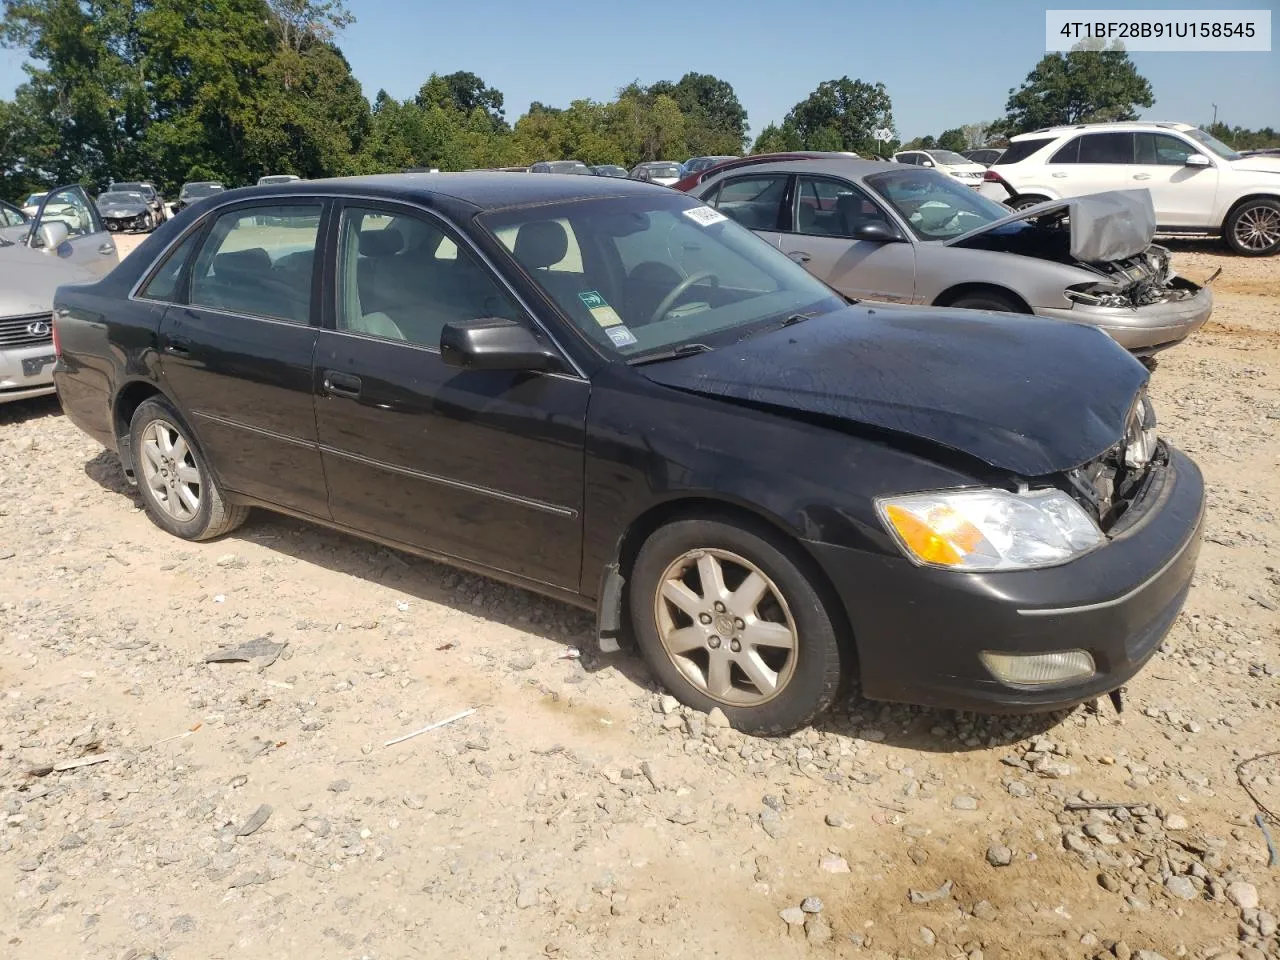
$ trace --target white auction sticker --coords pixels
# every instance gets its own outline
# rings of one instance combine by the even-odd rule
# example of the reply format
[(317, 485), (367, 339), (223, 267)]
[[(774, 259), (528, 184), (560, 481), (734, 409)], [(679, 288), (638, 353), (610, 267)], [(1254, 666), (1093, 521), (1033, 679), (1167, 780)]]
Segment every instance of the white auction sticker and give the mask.
[(699, 206), (682, 211), (685, 216), (697, 223), (703, 226), (709, 226), (727, 219), (727, 217), (716, 210), (706, 206)]

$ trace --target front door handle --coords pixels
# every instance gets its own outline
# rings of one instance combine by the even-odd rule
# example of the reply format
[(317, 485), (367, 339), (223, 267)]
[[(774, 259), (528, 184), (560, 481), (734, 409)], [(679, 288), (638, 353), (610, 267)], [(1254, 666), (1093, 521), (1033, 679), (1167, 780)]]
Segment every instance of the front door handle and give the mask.
[(111, 255), (116, 253), (116, 248), (113, 242), (107, 241), (101, 245), (98, 249), (99, 254), (104, 255)]
[(1149, 174), (1145, 173), (1138, 173), (1133, 176), (1133, 180), (1148, 180), (1151, 178)]
[(169, 337), (164, 347), (164, 352), (174, 355), (181, 356), (188, 356), (191, 351), (191, 341), (182, 337)]
[(360, 397), (362, 384), (360, 378), (356, 376), (335, 371), (327, 370), (323, 372), (323, 386), (326, 393), (330, 395), (356, 399)]
[(1065, 178), (1069, 175), (1065, 172), (1055, 172), (1050, 175), (1055, 178)]
[(812, 258), (810, 253), (802, 251), (791, 251), (786, 254), (792, 261), (801, 264), (809, 262)]

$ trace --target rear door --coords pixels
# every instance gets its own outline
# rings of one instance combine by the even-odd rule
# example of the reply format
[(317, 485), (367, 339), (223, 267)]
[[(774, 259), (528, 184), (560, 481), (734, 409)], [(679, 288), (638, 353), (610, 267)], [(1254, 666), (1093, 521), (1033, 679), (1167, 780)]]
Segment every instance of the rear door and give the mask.
[(1065, 144), (1051, 156), (1047, 165), (1050, 187), (1062, 197), (1078, 196), (1111, 190), (1141, 188), (1145, 184), (1134, 179), (1137, 172), (1134, 168), (1134, 135), (1130, 132), (1100, 132), (1081, 135)]
[[(505, 317), (538, 329), (490, 269), (448, 224), (427, 212), (390, 203), (346, 201), (338, 222), (333, 316), (319, 336), (315, 362), (316, 413), (333, 520), (386, 539), (571, 590), (579, 588), (586, 413), (590, 392), (588, 380), (570, 373), (464, 370), (444, 364), (438, 348), (445, 323), (482, 317)], [(564, 267), (582, 267), (574, 245)]]
[(186, 239), (193, 249), (182, 270), (179, 289), (160, 326), (161, 370), (165, 384), (182, 409), (222, 481), (229, 489), (280, 507), (323, 518), (329, 516), (315, 423), (311, 367), (317, 334), (314, 313), (320, 274), (314, 269), (319, 228), (328, 202), (302, 198), (288, 202), (244, 203), (223, 210)]
[(111, 271), (120, 260), (114, 241), (106, 229), (96, 209), (81, 186), (71, 185), (55, 189), (46, 196), (33, 223), (30, 236), (30, 245), (39, 246), (38, 229), (46, 222), (61, 222), (68, 227), (68, 238), (58, 252), (58, 256), (71, 261), (95, 274), (101, 276)]
[[(1135, 162), (1133, 170), (1133, 186), (1147, 188), (1151, 193), (1158, 224), (1167, 227), (1201, 227), (1209, 225), (1212, 218), (1218, 186), (1219, 170), (1213, 157), (1182, 137), (1166, 133), (1140, 132), (1135, 134)], [(1210, 167), (1186, 166), (1187, 157), (1195, 154), (1209, 157)]]
[(704, 201), (774, 245), (778, 246), (789, 218), (788, 206), (790, 175), (781, 173), (757, 173), (727, 178), (701, 195)]
[(861, 299), (911, 303), (914, 297), (916, 264), (915, 247), (911, 242), (882, 242), (852, 239), (853, 231), (864, 222), (878, 222), (896, 230), (893, 220), (868, 193), (848, 181), (816, 175), (799, 175), (796, 180), (789, 231), (781, 235), (780, 249), (815, 275), (843, 293)]

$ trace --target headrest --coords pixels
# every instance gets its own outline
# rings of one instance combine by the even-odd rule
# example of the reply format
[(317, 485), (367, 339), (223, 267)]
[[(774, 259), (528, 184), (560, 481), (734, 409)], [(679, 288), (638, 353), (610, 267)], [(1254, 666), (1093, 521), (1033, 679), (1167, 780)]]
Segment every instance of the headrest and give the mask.
[(260, 274), (272, 270), (272, 260), (264, 248), (250, 248), (248, 249), (218, 254), (213, 261), (213, 270), (215, 275), (225, 278), (234, 275)]
[(862, 198), (856, 194), (850, 193), (838, 195), (836, 205), (836, 209), (839, 214), (846, 215), (853, 213), (860, 213), (863, 211), (862, 202)]
[(358, 235), (359, 253), (367, 257), (379, 257), (390, 256), (400, 252), (404, 245), (403, 235), (397, 227), (386, 227), (381, 229), (371, 230), (362, 230)]
[(568, 250), (568, 238), (564, 227), (556, 221), (535, 221), (521, 225), (518, 231), (514, 251), (515, 257), (526, 267), (533, 269), (551, 266), (563, 260)]

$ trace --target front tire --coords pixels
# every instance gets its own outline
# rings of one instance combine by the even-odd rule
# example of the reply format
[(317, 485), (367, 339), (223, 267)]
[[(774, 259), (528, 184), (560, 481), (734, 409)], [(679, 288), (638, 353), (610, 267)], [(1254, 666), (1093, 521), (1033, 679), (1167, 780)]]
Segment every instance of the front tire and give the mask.
[(1232, 210), (1224, 225), (1224, 235), (1228, 244), (1235, 253), (1244, 256), (1269, 256), (1280, 252), (1280, 200), (1261, 197), (1245, 201)]
[(1001, 312), (1022, 313), (1027, 312), (1011, 298), (996, 291), (979, 290), (969, 293), (964, 293), (946, 305), (953, 308)]
[(212, 474), (193, 433), (170, 403), (154, 396), (140, 404), (132, 417), (130, 431), (139, 488), (147, 514), (155, 524), (175, 536), (194, 541), (209, 540), (226, 534), (243, 524), (249, 508), (229, 503)]
[(758, 735), (783, 735), (805, 725), (832, 703), (842, 679), (842, 655), (834, 613), (828, 610), (802, 553), (772, 531), (711, 519), (679, 519), (656, 530), (642, 546), (631, 573), (629, 589), (630, 614), (637, 643), (651, 671), (678, 700), (705, 713), (719, 706), (736, 729)]

